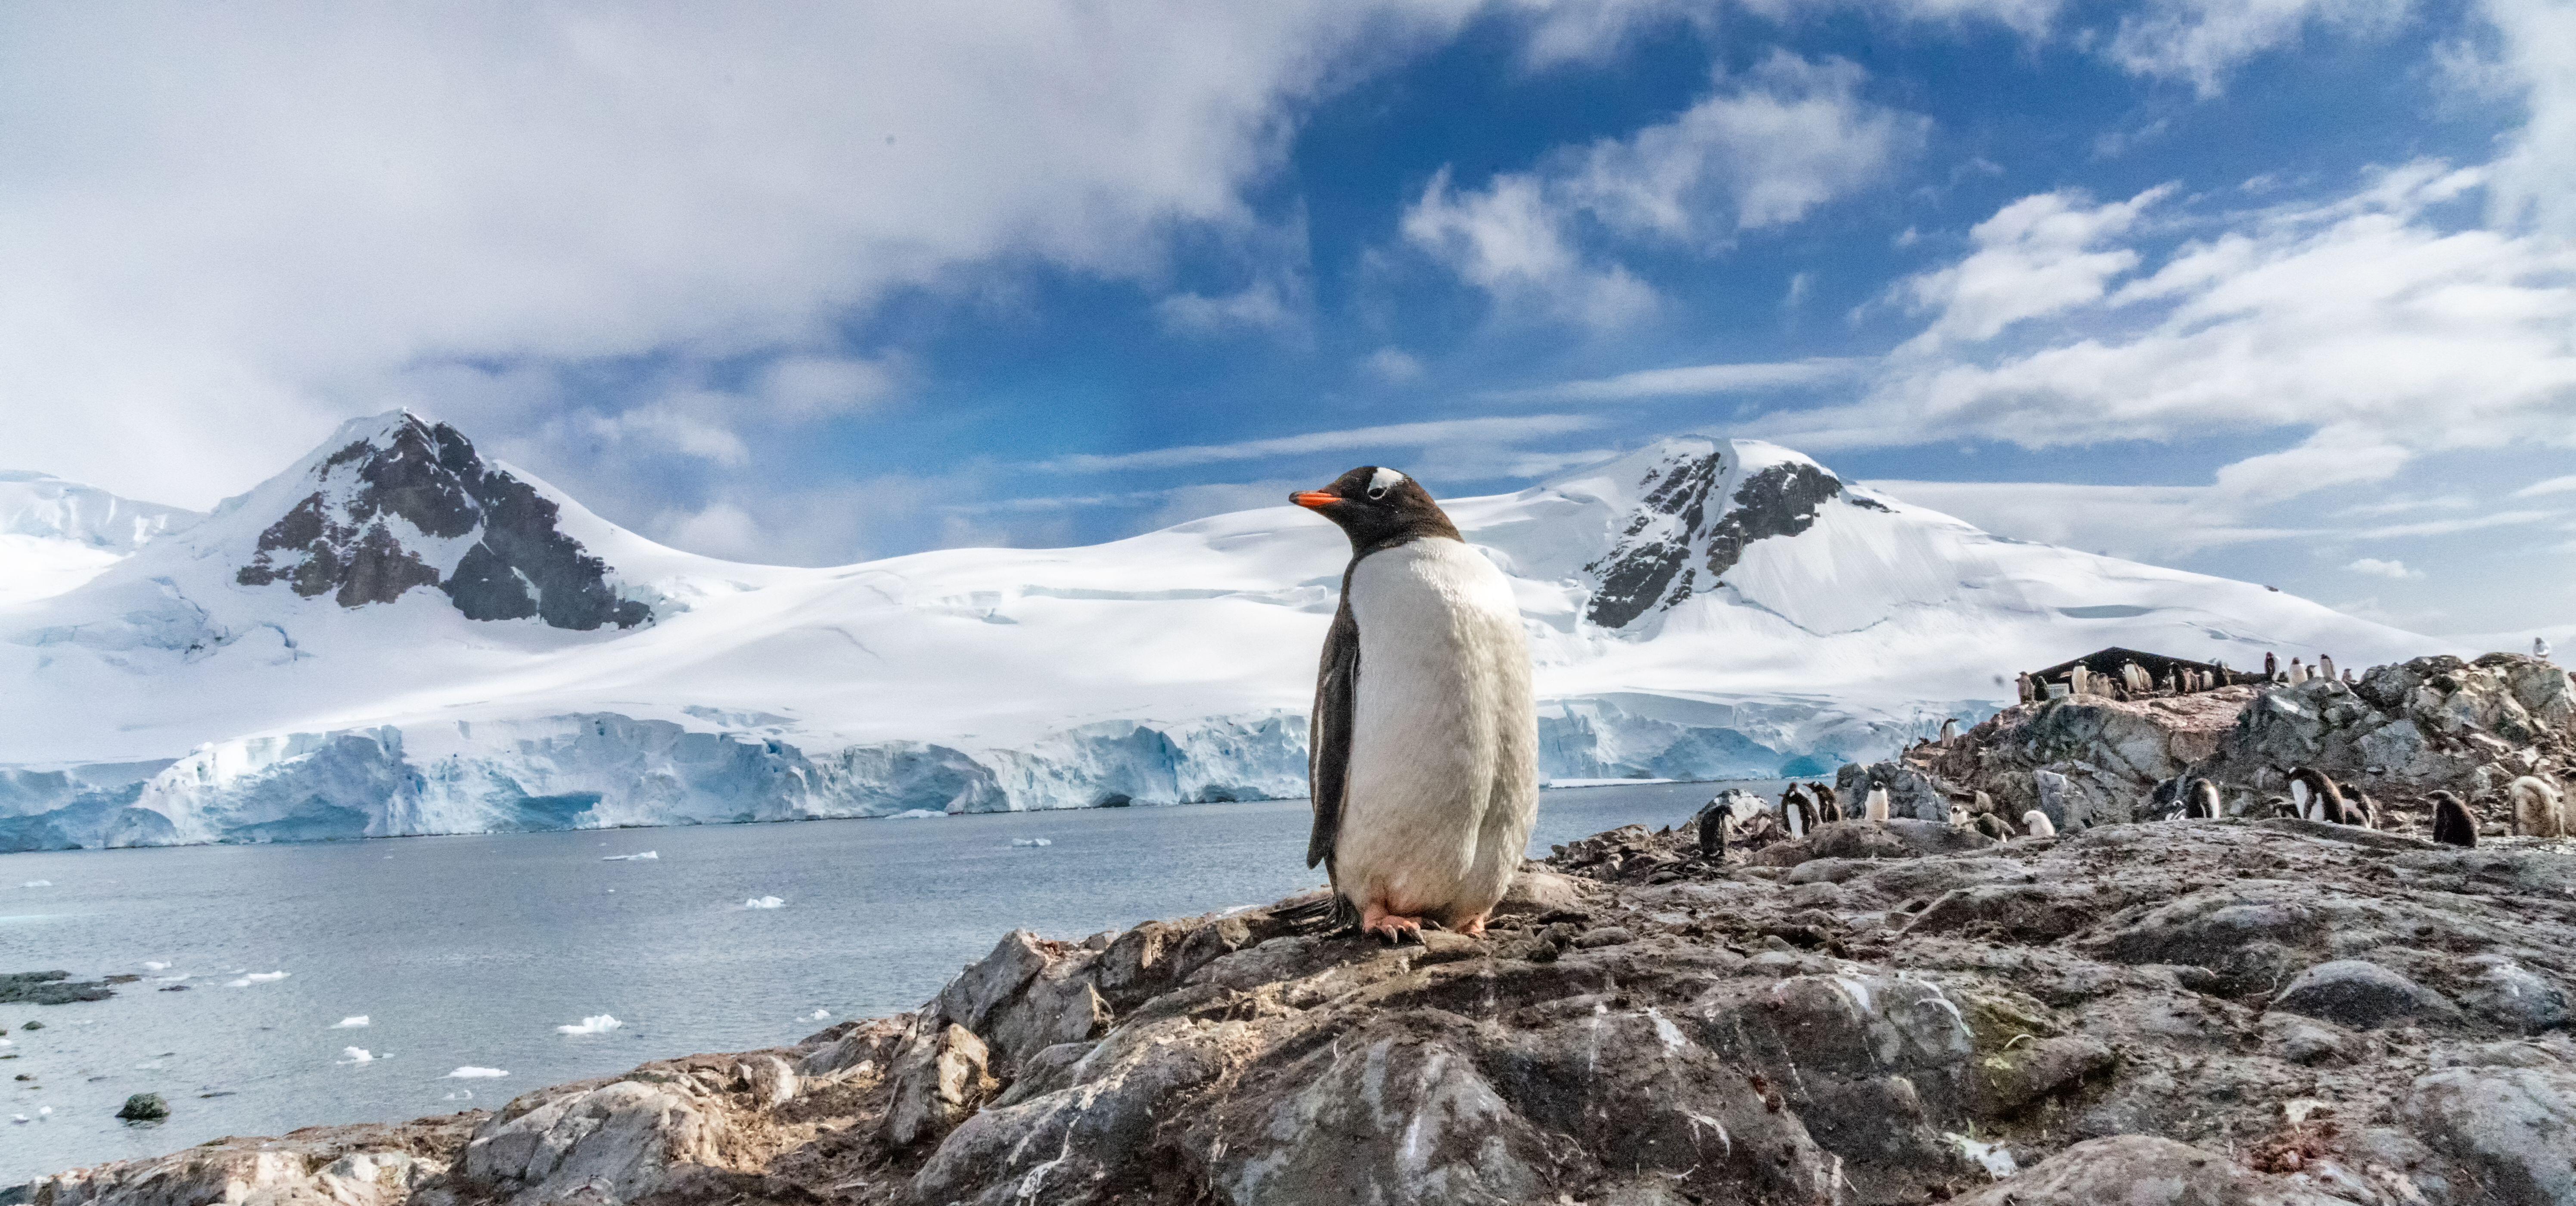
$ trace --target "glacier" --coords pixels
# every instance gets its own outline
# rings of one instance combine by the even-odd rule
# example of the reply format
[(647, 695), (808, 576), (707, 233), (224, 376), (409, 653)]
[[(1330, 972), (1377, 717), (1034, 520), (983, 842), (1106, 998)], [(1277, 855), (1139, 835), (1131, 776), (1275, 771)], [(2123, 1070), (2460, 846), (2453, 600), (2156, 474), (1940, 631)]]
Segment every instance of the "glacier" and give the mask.
[[(1331, 527), (1290, 506), (1222, 514), (1094, 547), (945, 550), (818, 570), (731, 563), (670, 550), (617, 527), (532, 475), (482, 455), (455, 429), (400, 412), (352, 422), (275, 478), (197, 518), (88, 499), (81, 515), (108, 516), (114, 563), (1, 608), (0, 849), (264, 841), (1169, 804), (1303, 796), (1308, 694), (1348, 548)], [(2263, 587), (2006, 539), (1836, 476), (1809, 457), (1759, 441), (1680, 435), (1510, 494), (1443, 500), (1464, 535), (1512, 581), (1536, 659), (1542, 773), (1566, 780), (1822, 776), (2001, 707), (2014, 672), (2114, 644), (2254, 666), (2266, 651), (2328, 653), (2356, 665), (2454, 649)], [(20, 527), (96, 537), (50, 501)], [(542, 549), (517, 561), (475, 555), (485, 546)]]

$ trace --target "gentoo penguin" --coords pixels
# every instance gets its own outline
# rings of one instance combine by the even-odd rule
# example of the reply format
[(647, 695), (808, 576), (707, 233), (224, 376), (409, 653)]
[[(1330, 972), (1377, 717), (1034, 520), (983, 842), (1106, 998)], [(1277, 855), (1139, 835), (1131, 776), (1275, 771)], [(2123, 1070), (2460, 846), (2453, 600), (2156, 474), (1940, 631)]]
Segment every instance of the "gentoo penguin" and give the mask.
[(2221, 814), (2221, 802), (2219, 792), (2211, 781), (2205, 778), (2192, 778), (2184, 789), (2184, 818), (2189, 819), (2217, 819)]
[(2294, 656), (2290, 663), (2288, 673), (2288, 682), (2292, 685), (2300, 685), (2308, 680), (2308, 673), (2300, 658)]
[(2023, 819), (2023, 829), (2030, 838), (2050, 838), (2056, 836), (2055, 828), (2045, 813), (2037, 808), (2027, 811)]
[(1829, 785), (1821, 783), (1808, 784), (1808, 790), (1817, 803), (1817, 818), (1819, 823), (1838, 823), (1844, 819), (1835, 789)]
[(1998, 842), (2008, 841), (2013, 835), (2010, 826), (1998, 816), (1991, 813), (1978, 813), (1973, 819), (1973, 827), (1983, 835)]
[(1722, 859), (1725, 851), (1727, 834), (1738, 819), (1735, 815), (1734, 797), (1732, 792), (1723, 792), (1711, 800), (1695, 817), (1696, 840), (1700, 853), (1711, 860)]
[(2290, 795), (2302, 818), (2310, 820), (2345, 823), (2347, 805), (2340, 791), (2331, 779), (2312, 768), (2300, 767), (2289, 772)]
[(1978, 814), (1983, 815), (1994, 814), (1996, 810), (1993, 800), (1987, 792), (1980, 790), (1973, 792), (1972, 810)]
[(1937, 739), (1937, 744), (1943, 747), (1948, 747), (1955, 744), (1959, 736), (1959, 727), (1956, 718), (1946, 718), (1941, 725)]
[(2357, 685), (2357, 678), (2356, 673), (2351, 667), (2345, 667), (2342, 672), (2342, 682), (2348, 685)]
[(1810, 811), (1803, 794), (1797, 786), (1793, 784), (1782, 792), (1778, 804), (1778, 811), (1783, 828), (1788, 833), (1790, 840), (1804, 840), (1812, 826)]
[(1951, 796), (1948, 800), (1947, 823), (1953, 828), (1969, 828), (1972, 824), (1972, 816), (1966, 800), (1957, 796)]
[(2545, 659), (2551, 655), (2551, 648), (2545, 637), (2535, 636), (2532, 643), (2532, 656), (2536, 658)]
[(2016, 684), (2017, 702), (2021, 704), (2029, 704), (2034, 702), (2038, 693), (2036, 684), (2028, 672), (2019, 672), (2016, 676)]
[(2080, 663), (2070, 672), (2070, 695), (2081, 696), (2091, 693), (2091, 674), (2088, 667)]
[(2525, 836), (2552, 838), (2568, 836), (2568, 822), (2561, 793), (2557, 786), (2538, 776), (2526, 775), (2513, 779), (2507, 786), (2507, 794), (2512, 803), (2517, 831)]
[(1890, 819), (1890, 796), (1885, 784), (1873, 782), (1867, 794), (1864, 803), (1864, 818), (1874, 824), (1884, 825)]
[(2278, 673), (2279, 669), (2276, 656), (2273, 652), (2267, 651), (2264, 658), (2264, 677), (2268, 680), (2274, 678)]
[(1469, 545), (1425, 489), (1394, 469), (1364, 465), (1323, 488), (1289, 496), (1342, 528), (1352, 545), (1339, 605), (1324, 642), (1311, 725), (1310, 774), (1314, 815), (1307, 865), (1326, 864), (1337, 897), (1359, 912), (1362, 930), (1395, 942), (1416, 938), (1425, 919), (1470, 935), (1478, 934), (1521, 863), (1538, 804), (1537, 733), (1530, 654), (1513, 591), (1499, 569)]
[(2318, 660), (2317, 676), (2329, 680), (2334, 680), (2338, 677), (2335, 665), (2330, 655), (2321, 654)]
[(2438, 843), (2473, 848), (2477, 845), (2478, 834), (2475, 820), (2464, 803), (2453, 793), (2443, 790), (2432, 793), (2431, 799), (2435, 807), (2432, 831), (2433, 840)]

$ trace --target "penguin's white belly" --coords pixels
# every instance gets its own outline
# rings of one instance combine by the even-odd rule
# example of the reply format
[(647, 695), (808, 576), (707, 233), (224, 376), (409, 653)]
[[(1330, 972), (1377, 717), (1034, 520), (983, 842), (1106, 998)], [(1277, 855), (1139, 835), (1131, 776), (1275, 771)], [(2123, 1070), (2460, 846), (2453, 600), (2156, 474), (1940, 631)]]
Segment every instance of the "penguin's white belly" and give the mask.
[(1360, 643), (1346, 797), (1335, 846), (1335, 875), (1345, 896), (1404, 915), (1426, 914), (1453, 924), (1481, 914), (1499, 900), (1522, 859), (1537, 807), (1536, 720), (1526, 639), (1508, 581), (1481, 554), (1456, 539), (1427, 538), (1369, 555), (1354, 568), (1349, 595)]

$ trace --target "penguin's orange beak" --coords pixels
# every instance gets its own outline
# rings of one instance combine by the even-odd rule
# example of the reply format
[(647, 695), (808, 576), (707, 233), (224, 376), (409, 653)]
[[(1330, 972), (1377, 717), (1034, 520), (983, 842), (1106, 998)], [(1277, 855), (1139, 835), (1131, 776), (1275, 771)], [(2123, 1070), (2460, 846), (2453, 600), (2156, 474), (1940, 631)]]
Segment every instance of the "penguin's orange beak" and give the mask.
[(1304, 491), (1291, 493), (1290, 498), (1295, 505), (1312, 509), (1318, 509), (1342, 501), (1341, 496), (1325, 491)]

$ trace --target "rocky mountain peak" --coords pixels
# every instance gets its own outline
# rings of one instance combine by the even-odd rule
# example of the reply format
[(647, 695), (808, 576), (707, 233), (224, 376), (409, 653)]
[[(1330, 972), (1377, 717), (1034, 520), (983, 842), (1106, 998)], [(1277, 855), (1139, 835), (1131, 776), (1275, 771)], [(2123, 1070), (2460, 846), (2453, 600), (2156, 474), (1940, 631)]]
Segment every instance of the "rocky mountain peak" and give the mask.
[(550, 626), (578, 630), (638, 625), (653, 618), (647, 604), (621, 597), (609, 580), (612, 568), (559, 528), (560, 505), (532, 484), (484, 460), (465, 436), (447, 423), (431, 423), (406, 411), (347, 426), (293, 474), (302, 497), (258, 535), (255, 549), (234, 577), (243, 586), (283, 585), (306, 598), (329, 596), (343, 608), (390, 602), (416, 587), (440, 590), (467, 617), (480, 620), (539, 619)]
[(1884, 504), (1849, 491), (1835, 475), (1795, 452), (1754, 441), (1670, 439), (1608, 470), (1635, 479), (1614, 484), (1633, 489), (1634, 501), (1616, 527), (1613, 547), (1584, 569), (1598, 584), (1586, 607), (1586, 619), (1603, 628), (1621, 629), (1719, 587), (1752, 542), (1799, 535), (1813, 526), (1826, 506), (1834, 503), (1884, 511)]

